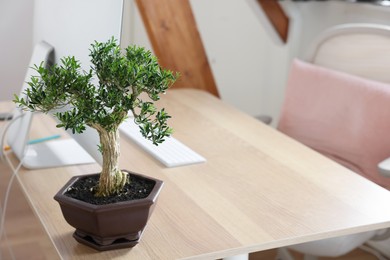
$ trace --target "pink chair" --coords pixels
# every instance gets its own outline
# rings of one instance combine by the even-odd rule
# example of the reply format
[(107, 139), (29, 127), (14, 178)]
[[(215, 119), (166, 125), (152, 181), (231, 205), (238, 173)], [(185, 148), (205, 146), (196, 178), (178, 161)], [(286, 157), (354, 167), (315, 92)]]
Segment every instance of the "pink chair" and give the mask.
[(378, 171), (378, 164), (385, 159), (390, 156), (390, 138), (386, 138), (390, 132), (390, 85), (322, 67), (294, 59), (292, 65), (283, 108), (278, 128), (281, 131), (372, 181), (388, 189), (390, 188), (390, 178), (380, 175)]
[[(386, 169), (378, 170), (378, 164), (390, 156), (390, 99), (390, 42), (390, 27), (367, 24), (349, 24), (335, 27), (327, 31), (317, 39), (305, 62), (297, 60), (293, 61), (285, 95), (285, 99), (278, 127), (279, 130), (330, 158), (349, 168), (364, 177), (388, 189), (390, 188), (390, 179), (380, 174), (390, 172)], [(306, 255), (304, 259), (313, 259), (317, 256), (335, 257), (345, 254), (385, 231), (374, 231), (352, 235), (311, 242), (289, 247)], [(293, 259), (286, 248), (279, 249), (279, 259)]]

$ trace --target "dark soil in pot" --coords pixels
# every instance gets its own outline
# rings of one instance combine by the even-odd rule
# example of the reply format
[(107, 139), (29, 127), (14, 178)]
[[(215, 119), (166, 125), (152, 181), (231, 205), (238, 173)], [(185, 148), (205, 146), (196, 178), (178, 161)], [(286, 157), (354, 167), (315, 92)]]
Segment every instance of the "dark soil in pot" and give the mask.
[(149, 195), (155, 184), (155, 182), (147, 179), (145, 179), (139, 176), (130, 174), (130, 182), (126, 184), (122, 192), (117, 194), (105, 197), (95, 197), (94, 195), (98, 184), (99, 176), (97, 175), (86, 178), (80, 179), (73, 184), (64, 194), (65, 195), (85, 202), (97, 205), (101, 205), (125, 201), (127, 201), (145, 198)]

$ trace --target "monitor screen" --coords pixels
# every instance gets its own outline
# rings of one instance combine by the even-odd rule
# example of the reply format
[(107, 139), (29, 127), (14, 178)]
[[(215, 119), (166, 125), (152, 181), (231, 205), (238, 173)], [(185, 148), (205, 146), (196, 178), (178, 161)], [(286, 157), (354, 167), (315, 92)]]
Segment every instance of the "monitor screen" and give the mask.
[[(35, 0), (34, 23), (34, 29), (33, 40), (36, 44), (41, 41), (45, 41), (55, 47), (55, 63), (59, 63), (61, 58), (65, 56), (73, 56), (82, 63), (81, 65), (84, 70), (89, 70), (91, 65), (89, 54), (90, 45), (95, 41), (99, 41), (104, 42), (113, 37), (120, 41), (121, 37), (122, 24), (123, 0)], [(83, 148), (91, 154), (98, 163), (102, 162), (101, 155), (97, 148), (99, 143), (99, 139), (96, 130), (88, 128), (83, 134), (75, 134), (69, 133)]]

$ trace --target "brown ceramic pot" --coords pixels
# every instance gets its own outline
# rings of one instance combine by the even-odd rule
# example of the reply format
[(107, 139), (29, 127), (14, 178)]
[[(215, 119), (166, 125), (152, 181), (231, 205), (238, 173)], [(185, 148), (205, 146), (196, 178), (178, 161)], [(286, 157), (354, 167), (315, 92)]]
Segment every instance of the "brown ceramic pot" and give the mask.
[(80, 178), (85, 178), (96, 174), (76, 176), (70, 179), (66, 185), (56, 194), (54, 198), (60, 205), (64, 218), (70, 225), (76, 229), (73, 236), (77, 241), (81, 243), (101, 251), (135, 246), (140, 240), (142, 233), (153, 210), (160, 191), (163, 185), (163, 181), (130, 172), (130, 174), (154, 181), (155, 184), (151, 192), (146, 198), (103, 205), (96, 205), (85, 202), (69, 197), (63, 194)]

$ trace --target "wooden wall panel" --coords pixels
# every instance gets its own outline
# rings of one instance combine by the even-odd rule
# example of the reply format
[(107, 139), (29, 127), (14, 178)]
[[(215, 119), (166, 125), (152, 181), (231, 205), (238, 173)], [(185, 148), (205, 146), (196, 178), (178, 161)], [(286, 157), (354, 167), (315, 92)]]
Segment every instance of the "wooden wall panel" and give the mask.
[(257, 0), (263, 10), (283, 42), (286, 43), (287, 41), (288, 33), (289, 21), (289, 17), (287, 16), (282, 8), (278, 2), (278, 0)]
[(219, 96), (218, 92), (201, 38), (197, 28), (195, 19), (193, 15), (189, 0), (136, 0), (137, 5), (144, 23), (155, 54), (158, 57), (160, 65), (171, 70), (180, 72), (181, 76), (179, 80), (174, 84), (173, 88), (196, 88), (208, 91), (214, 95)]

